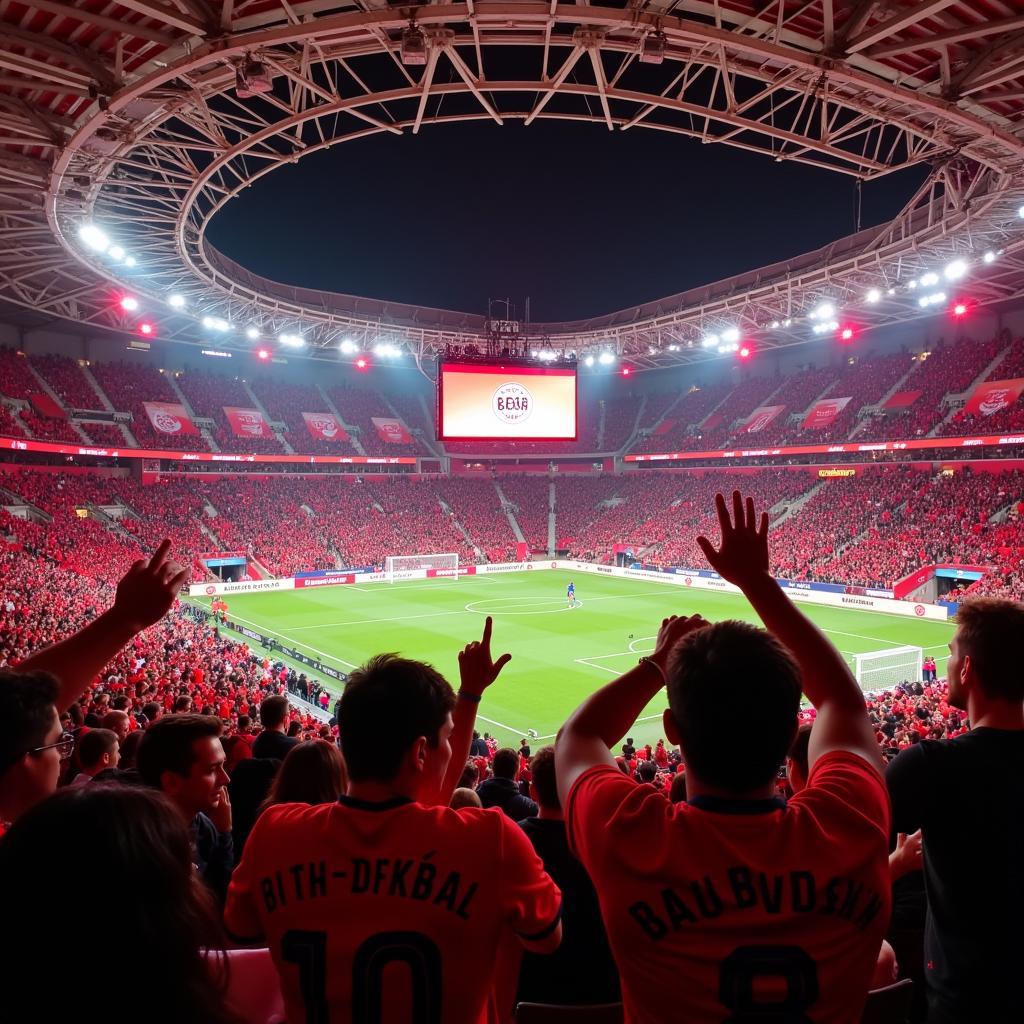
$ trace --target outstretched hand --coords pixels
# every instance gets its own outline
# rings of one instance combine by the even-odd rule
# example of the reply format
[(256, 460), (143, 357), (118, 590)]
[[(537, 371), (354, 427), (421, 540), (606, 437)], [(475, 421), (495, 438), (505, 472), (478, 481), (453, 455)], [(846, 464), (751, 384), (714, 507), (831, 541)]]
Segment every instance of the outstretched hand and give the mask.
[(462, 691), (474, 696), (478, 696), (495, 681), (503, 668), (513, 658), (510, 653), (502, 654), (496, 661), (492, 660), (490, 645), (492, 629), (492, 618), (487, 615), (481, 640), (470, 642), (458, 655)]
[(150, 559), (138, 559), (118, 583), (112, 611), (134, 632), (138, 632), (157, 622), (168, 612), (189, 574), (188, 568), (184, 568), (169, 557), (171, 542), (165, 538)]
[(753, 497), (744, 498), (737, 489), (732, 496), (732, 518), (729, 512), (725, 497), (720, 493), (716, 494), (715, 501), (721, 532), (721, 543), (717, 551), (709, 539), (703, 536), (697, 537), (697, 542), (712, 568), (729, 582), (742, 587), (744, 582), (769, 572), (768, 529), (768, 514), (763, 512), (757, 517)]

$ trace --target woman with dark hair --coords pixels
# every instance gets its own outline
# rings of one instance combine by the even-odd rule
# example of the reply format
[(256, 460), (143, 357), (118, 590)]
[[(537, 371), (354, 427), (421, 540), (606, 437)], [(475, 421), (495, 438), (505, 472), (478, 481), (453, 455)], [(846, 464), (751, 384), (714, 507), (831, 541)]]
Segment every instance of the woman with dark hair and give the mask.
[[(0, 930), (0, 954), (6, 1003), (21, 1006), (26, 1019), (50, 1019), (62, 1004), (112, 1022), (233, 1024), (238, 1020), (225, 1006), (226, 971), (213, 972), (201, 947), (223, 949), (219, 914), (193, 866), (190, 836), (180, 813), (164, 795), (148, 789), (110, 784), (84, 786), (60, 791), (22, 815), (0, 842), (0, 888), (7, 926)], [(78, 891), (82, 879), (110, 878), (125, 897), (112, 904), (107, 897), (93, 900), (87, 893), (76, 908), (68, 910), (68, 894)], [(85, 921), (108, 922), (102, 942), (92, 927), (80, 930)], [(117, 985), (97, 985), (97, 979), (107, 976), (115, 964)]]
[(346, 787), (344, 764), (340, 752), (335, 744), (324, 740), (302, 741), (288, 752), (261, 808), (261, 812), (269, 806), (286, 803), (301, 803), (317, 805), (336, 801)]

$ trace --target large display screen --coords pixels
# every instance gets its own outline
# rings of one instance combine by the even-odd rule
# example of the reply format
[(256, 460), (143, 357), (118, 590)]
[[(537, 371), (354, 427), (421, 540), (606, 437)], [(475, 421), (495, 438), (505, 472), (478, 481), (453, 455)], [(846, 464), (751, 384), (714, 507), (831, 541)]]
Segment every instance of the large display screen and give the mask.
[(577, 435), (577, 376), (575, 367), (548, 367), (448, 362), (438, 366), (438, 432), (441, 440), (537, 440), (575, 440)]

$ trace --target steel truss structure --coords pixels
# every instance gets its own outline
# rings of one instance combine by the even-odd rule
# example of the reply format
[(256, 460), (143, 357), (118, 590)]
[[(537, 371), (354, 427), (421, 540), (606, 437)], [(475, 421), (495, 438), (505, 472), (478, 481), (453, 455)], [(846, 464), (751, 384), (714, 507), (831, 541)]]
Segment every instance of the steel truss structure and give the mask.
[[(0, 0), (0, 300), (96, 327), (132, 328), (113, 298), (128, 289), (158, 309), (163, 339), (248, 346), (243, 328), (254, 324), (261, 339), (301, 335), (310, 354), (385, 340), (425, 355), (484, 337), (484, 317), (291, 287), (258, 277), (217, 251), (206, 238), (209, 222), (224, 205), (266, 174), (326, 148), (379, 133), (416, 134), (424, 127), (485, 119), (493, 122), (584, 121), (608, 131), (654, 130), (763, 153), (766, 159), (810, 164), (865, 182), (915, 165), (929, 168), (925, 182), (892, 224), (843, 239), (815, 253), (639, 307), (579, 322), (530, 325), (535, 345), (566, 353), (616, 350), (643, 368), (719, 357), (701, 339), (733, 329), (767, 349), (809, 341), (811, 310), (826, 301), (848, 312), (862, 329), (923, 316), (921, 278), (961, 259), (969, 266), (972, 300), (994, 304), (1024, 293), (1024, 136), (1024, 15), (999, 0), (778, 0), (591, 5), (511, 0), (401, 6), (374, 0), (117, 0)], [(83, 246), (77, 232), (85, 222), (97, 225), (136, 261), (132, 268)], [(239, 66), (257, 60), (273, 81), (271, 91), (240, 99), (235, 86)], [(402, 63), (402, 34), (412, 26), (425, 35), (424, 65)], [(202, 336), (203, 316), (233, 325), (222, 336)], [(752, 182), (746, 204), (771, 201)], [(178, 311), (164, 304), (172, 292), (186, 300)]]

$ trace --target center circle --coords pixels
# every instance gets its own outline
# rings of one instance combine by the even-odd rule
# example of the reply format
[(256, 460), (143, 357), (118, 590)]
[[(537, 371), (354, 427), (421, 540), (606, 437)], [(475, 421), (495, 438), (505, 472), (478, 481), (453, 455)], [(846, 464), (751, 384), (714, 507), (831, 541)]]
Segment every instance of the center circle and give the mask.
[[(560, 611), (569, 611), (574, 609), (569, 607), (564, 599), (558, 598), (509, 597), (496, 599), (483, 599), (465, 604), (465, 611), (473, 613), (487, 615), (544, 615)], [(499, 605), (513, 604), (540, 610), (506, 610)], [(583, 601), (576, 601), (576, 607), (582, 607)], [(486, 605), (482, 609), (477, 606)]]

